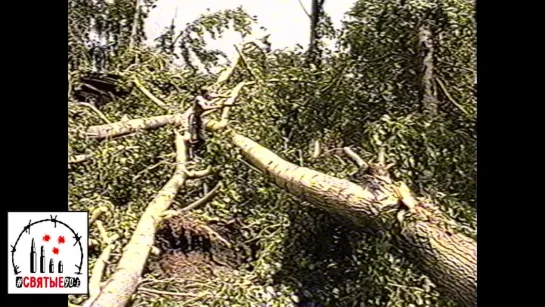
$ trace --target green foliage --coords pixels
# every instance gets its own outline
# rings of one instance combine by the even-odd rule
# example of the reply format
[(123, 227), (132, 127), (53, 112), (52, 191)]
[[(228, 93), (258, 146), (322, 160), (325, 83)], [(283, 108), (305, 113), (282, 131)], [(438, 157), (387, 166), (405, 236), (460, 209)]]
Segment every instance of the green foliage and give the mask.
[[(355, 63), (351, 68), (351, 84), (360, 84), (353, 92), (352, 103), (346, 108), (353, 109), (349, 122), (341, 131), (363, 132), (359, 141), (353, 140), (373, 154), (379, 146), (386, 146), (390, 157), (395, 161), (401, 160), (406, 166), (397, 169), (406, 173), (403, 179), (410, 182), (424, 180), (420, 183), (412, 182), (424, 193), (435, 194), (440, 191), (459, 195), (458, 201), (475, 206), (476, 168), (476, 98), (475, 94), (476, 76), (476, 41), (473, 3), (469, 1), (413, 1), (391, 0), (385, 1), (359, 1), (350, 12), (350, 20), (346, 22), (341, 45), (348, 50), (347, 58)], [(424, 24), (430, 25), (434, 48), (434, 91), (438, 97), (440, 114), (434, 118), (417, 115), (421, 108), (419, 90), (421, 83), (420, 77), (422, 61), (418, 49), (418, 30)]]
[[(231, 114), (233, 128), (272, 150), (289, 161), (340, 177), (347, 177), (355, 168), (342, 157), (335, 156), (335, 147), (353, 145), (365, 160), (375, 156), (380, 148), (385, 148), (388, 162), (396, 162), (392, 175), (408, 184), (421, 195), (434, 199), (444, 211), (468, 227), (475, 229), (476, 154), (475, 41), (473, 7), (468, 1), (363, 0), (356, 3), (342, 32), (333, 31), (325, 15), (321, 28), (321, 42), (339, 36), (339, 50), (333, 54), (323, 54), (320, 68), (306, 66), (304, 49), (268, 50), (264, 41), (243, 49), (245, 64), (238, 67), (225, 89), (233, 88), (239, 81), (256, 81), (244, 88)], [(249, 166), (238, 152), (217, 134), (207, 141), (205, 154), (197, 163), (201, 166), (211, 165), (219, 171), (218, 175), (184, 187), (172, 208), (185, 206), (202, 196), (201, 182), (213, 187), (220, 179), (224, 186), (211, 202), (193, 212), (197, 219), (240, 220), (244, 226), (241, 232), (245, 243), (236, 246), (237, 251), (257, 248), (255, 257), (235, 270), (231, 277), (210, 276), (209, 283), (190, 288), (174, 285), (168, 290), (198, 294), (187, 301), (187, 306), (288, 306), (289, 302), (311, 300), (332, 306), (454, 306), (443, 300), (429, 279), (421, 274), (390, 245), (387, 233), (369, 234), (353, 228), (339, 217), (314, 209), (275, 187), (259, 172)], [(93, 68), (88, 41), (93, 28), (114, 45), (105, 53), (106, 71), (123, 75), (127, 89), (132, 78), (137, 77), (148, 90), (168, 105), (168, 111), (158, 107), (135, 88), (127, 98), (115, 100), (100, 110), (112, 122), (177, 112), (186, 109), (198, 87), (214, 83), (215, 75), (200, 72), (196, 67), (217, 68), (223, 54), (206, 48), (203, 36), (219, 37), (228, 29), (235, 29), (243, 36), (250, 33), (250, 26), (256, 21), (239, 8), (202, 16), (177, 33), (172, 26), (158, 39), (156, 48), (127, 48), (135, 1), (82, 1), (70, 0), (69, 47), (71, 89), (77, 89), (79, 77)], [(69, 98), (69, 155), (88, 154), (93, 157), (81, 163), (69, 165), (69, 205), (74, 211), (108, 207), (107, 232), (121, 236), (114, 254), (120, 254), (145, 207), (174, 171), (173, 127), (169, 127), (99, 142), (85, 138), (84, 133), (89, 126), (105, 124), (91, 108), (77, 104)], [(432, 24), (435, 52), (434, 86), (439, 102), (439, 114), (432, 116), (422, 113), (419, 93), (421, 60), (417, 44), (419, 27), (424, 23)], [(163, 298), (152, 302), (142, 293), (137, 293), (135, 306), (165, 306), (178, 304), (175, 299)], [(311, 158), (313, 140), (320, 140), (322, 156)], [(186, 65), (178, 69), (171, 65), (179, 55)], [(99, 231), (92, 227), (91, 238), (100, 238)], [(145, 2), (142, 19), (153, 3)], [(105, 277), (112, 273), (114, 266), (110, 266)], [(100, 252), (91, 252), (93, 261)], [(75, 303), (84, 297), (73, 298)]]
[(242, 35), (242, 37), (251, 34), (251, 27), (255, 19), (247, 14), (241, 7), (231, 10), (225, 10), (201, 16), (193, 22), (187, 24), (185, 28), (176, 35), (173, 24), (166, 31), (156, 39), (158, 50), (178, 58), (178, 54), (176, 51), (176, 43), (180, 51), (180, 55), (183, 60), (185, 65), (195, 70), (198, 68), (197, 63), (204, 66), (207, 71), (211, 68), (217, 66), (220, 59), (225, 58), (225, 54), (219, 50), (211, 50), (206, 48), (205, 38), (207, 34), (213, 39), (221, 38), (223, 33), (227, 30), (232, 29)]

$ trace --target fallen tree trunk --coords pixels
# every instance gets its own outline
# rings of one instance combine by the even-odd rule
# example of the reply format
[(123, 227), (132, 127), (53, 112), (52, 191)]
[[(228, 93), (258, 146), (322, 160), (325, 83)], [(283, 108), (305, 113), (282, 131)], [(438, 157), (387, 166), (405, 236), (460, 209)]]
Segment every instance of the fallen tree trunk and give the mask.
[(186, 114), (166, 115), (122, 121), (114, 123), (89, 127), (86, 132), (86, 136), (97, 139), (101, 139), (120, 136), (144, 130), (149, 130), (156, 129), (163, 126), (168, 125), (180, 126), (183, 125)]
[(454, 222), (447, 217), (417, 204), (412, 209), (406, 217), (406, 221), (400, 227), (395, 217), (401, 203), (411, 201), (405, 199), (406, 195), (399, 195), (396, 185), (385, 180), (373, 180), (365, 185), (358, 185), (347, 180), (333, 177), (304, 167), (300, 167), (284, 160), (269, 150), (250, 139), (232, 131), (227, 131), (230, 141), (241, 150), (246, 159), (266, 174), (281, 188), (312, 203), (318, 207), (343, 216), (360, 226), (390, 233), (397, 247), (403, 251), (421, 271), (430, 277), (442, 293), (458, 302), (462, 306), (476, 306), (477, 270), (476, 241), (462, 234), (453, 232), (448, 225)]
[(185, 164), (187, 159), (185, 145), (183, 138), (179, 133), (176, 133), (176, 159), (177, 165), (174, 173), (172, 177), (159, 192), (146, 209), (141, 217), (135, 230), (118, 264), (115, 272), (109, 279), (99, 292), (98, 296), (90, 298), (83, 306), (98, 307), (122, 307), (126, 305), (135, 291), (139, 283), (142, 272), (154, 242), (157, 226), (161, 218), (163, 212), (167, 210), (187, 178), (187, 174)]
[[(476, 241), (460, 233), (454, 233), (449, 225), (456, 224), (447, 217), (417, 204), (409, 213), (402, 228), (397, 226), (396, 215), (399, 211), (400, 203), (407, 202), (396, 193), (397, 187), (386, 180), (376, 178), (364, 185), (358, 185), (347, 180), (334, 177), (285, 161), (275, 154), (252, 140), (230, 130), (224, 132), (232, 144), (240, 148), (247, 160), (270, 177), (278, 186), (291, 193), (302, 198), (319, 207), (333, 213), (342, 215), (356, 224), (367, 228), (390, 233), (398, 247), (407, 254), (415, 265), (435, 282), (441, 292), (459, 302), (461, 306), (475, 306), (477, 282), (476, 278)], [(222, 122), (210, 121), (206, 123), (207, 129), (217, 132), (227, 127), (224, 119)], [(140, 129), (150, 129), (147, 125)], [(110, 133), (106, 136), (116, 136)]]

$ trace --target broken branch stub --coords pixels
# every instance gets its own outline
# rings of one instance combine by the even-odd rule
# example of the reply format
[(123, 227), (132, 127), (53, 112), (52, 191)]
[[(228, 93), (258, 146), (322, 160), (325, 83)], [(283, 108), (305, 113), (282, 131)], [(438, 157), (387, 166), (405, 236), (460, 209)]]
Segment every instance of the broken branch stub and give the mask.
[(357, 154), (349, 147), (344, 147), (343, 150), (346, 155), (357, 165), (359, 169), (364, 170), (368, 168), (368, 164)]

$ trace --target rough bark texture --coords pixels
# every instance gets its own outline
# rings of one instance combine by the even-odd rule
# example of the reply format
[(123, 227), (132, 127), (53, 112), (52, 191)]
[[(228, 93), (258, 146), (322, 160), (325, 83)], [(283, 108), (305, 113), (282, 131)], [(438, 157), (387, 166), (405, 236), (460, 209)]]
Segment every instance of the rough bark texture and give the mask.
[(363, 186), (290, 163), (248, 138), (233, 132), (228, 132), (231, 142), (241, 149), (244, 156), (255, 166), (264, 172), (281, 188), (308, 201), (325, 210), (339, 214), (362, 226), (390, 232), (399, 248), (404, 251), (417, 266), (434, 281), (441, 292), (459, 302), (460, 306), (476, 306), (476, 290), (477, 286), (476, 273), (476, 241), (460, 233), (453, 233), (446, 225), (453, 223), (445, 216), (440, 216), (420, 206), (416, 207), (400, 231), (396, 231), (395, 213), (400, 202), (390, 184), (382, 182), (377, 188), (377, 182)]
[(434, 53), (434, 49), (431, 30), (428, 25), (423, 25), (419, 31), (419, 37), (420, 51), (422, 55), (422, 63), (421, 96), (422, 108), (432, 114), (437, 114), (437, 99), (433, 92), (433, 76), (434, 64), (433, 59)]
[(161, 214), (168, 209), (174, 198), (186, 180), (185, 164), (186, 160), (185, 151), (186, 153), (183, 137), (176, 132), (177, 166), (174, 175), (159, 192), (143, 213), (133, 234), (118, 264), (115, 272), (101, 290), (99, 294), (96, 298), (91, 298), (84, 306), (97, 307), (122, 307), (127, 304), (138, 286), (142, 272), (148, 257), (151, 248), (154, 242), (157, 226), (161, 218)]

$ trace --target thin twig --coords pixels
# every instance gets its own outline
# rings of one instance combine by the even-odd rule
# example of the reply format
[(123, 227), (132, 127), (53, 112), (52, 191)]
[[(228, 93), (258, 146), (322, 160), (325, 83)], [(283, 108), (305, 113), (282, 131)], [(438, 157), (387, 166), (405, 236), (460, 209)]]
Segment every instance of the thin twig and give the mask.
[(153, 165), (147, 167), (139, 172), (133, 177), (133, 181), (134, 181), (140, 178), (143, 174), (156, 168), (163, 164), (172, 163), (166, 159), (164, 159)]
[(109, 238), (108, 234), (103, 225), (102, 221), (98, 220), (96, 221), (96, 225), (99, 231), (101, 238), (105, 244), (108, 244)]
[(446, 87), (444, 83), (440, 78), (436, 78), (436, 81), (439, 86), (442, 90), (449, 101), (453, 103), (459, 110), (463, 112), (466, 116), (471, 117), (471, 114), (460, 104), (451, 96)]
[(220, 181), (214, 188), (201, 198), (200, 199), (185, 207), (180, 210), (183, 211), (189, 211), (207, 203), (208, 202), (215, 196), (217, 192), (222, 186), (222, 182)]
[(186, 174), (187, 178), (192, 179), (196, 179), (205, 177), (211, 175), (213, 172), (213, 168), (209, 166), (206, 169), (197, 171), (187, 171), (186, 169)]
[(321, 148), (319, 140), (315, 140), (314, 145), (314, 149), (311, 157), (314, 159), (318, 158), (320, 156), (321, 152)]
[(229, 248), (233, 247), (232, 246), (232, 244), (211, 228), (209, 226), (205, 225), (201, 225), (202, 228), (212, 237), (212, 236), (214, 237), (223, 243)]
[(307, 16), (307, 17), (312, 18), (312, 17), (308, 12), (301, 1), (302, 0), (298, 0), (299, 3), (304, 12)]
[(263, 172), (259, 169), (255, 167), (243, 159), (239, 159), (242, 163), (246, 165), (251, 169), (257, 172), (258, 173), (263, 174)]

